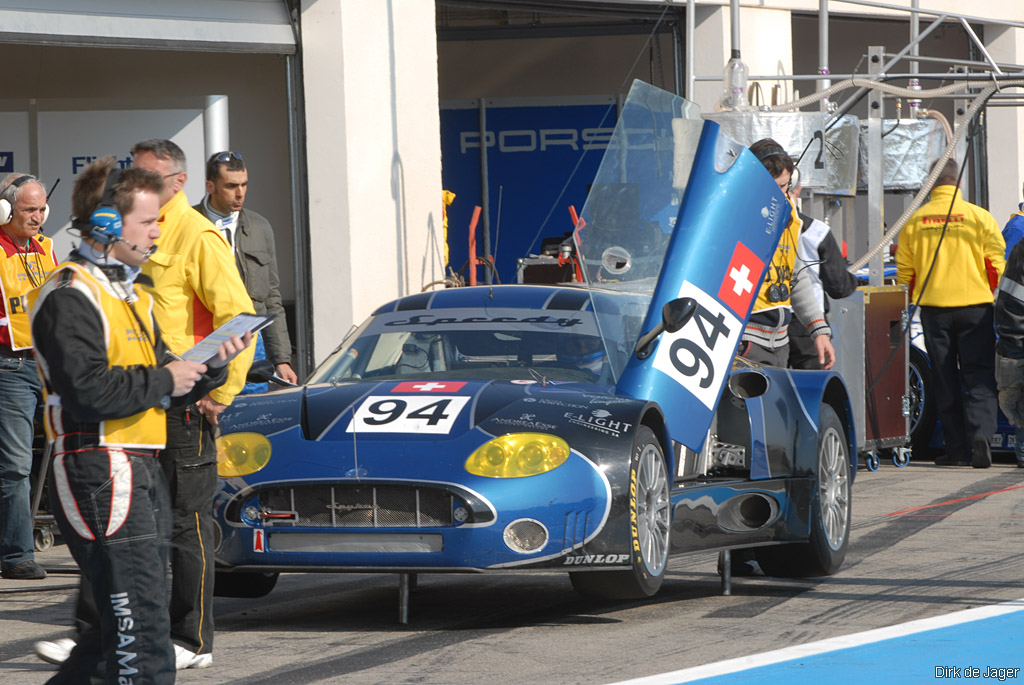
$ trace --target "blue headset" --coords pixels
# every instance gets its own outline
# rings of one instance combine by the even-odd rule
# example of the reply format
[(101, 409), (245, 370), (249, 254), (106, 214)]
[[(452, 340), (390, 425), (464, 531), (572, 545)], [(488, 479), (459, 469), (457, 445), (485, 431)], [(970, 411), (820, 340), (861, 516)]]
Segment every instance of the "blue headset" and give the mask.
[(109, 245), (119, 242), (122, 238), (123, 223), (121, 214), (116, 208), (114, 202), (114, 188), (121, 174), (121, 169), (115, 168), (110, 171), (107, 177), (102, 198), (99, 205), (92, 213), (89, 220), (90, 228), (90, 237), (101, 245)]

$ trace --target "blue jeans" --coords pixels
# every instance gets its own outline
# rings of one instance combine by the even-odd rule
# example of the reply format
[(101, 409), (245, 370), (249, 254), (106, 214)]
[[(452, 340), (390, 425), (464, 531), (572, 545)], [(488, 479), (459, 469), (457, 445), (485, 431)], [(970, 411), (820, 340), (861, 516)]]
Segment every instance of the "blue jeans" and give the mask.
[(30, 498), (30, 477), (33, 459), (32, 448), (34, 432), (33, 422), (41, 402), (41, 384), (35, 360), (17, 358), (0, 355), (0, 567), (5, 569), (27, 560), (34, 560), (33, 533)]
[[(239, 394), (243, 395), (257, 393), (267, 392), (269, 389), (269, 382), (259, 383), (247, 382)], [(266, 354), (261, 332), (256, 335), (255, 346), (255, 351), (254, 360), (266, 359)]]

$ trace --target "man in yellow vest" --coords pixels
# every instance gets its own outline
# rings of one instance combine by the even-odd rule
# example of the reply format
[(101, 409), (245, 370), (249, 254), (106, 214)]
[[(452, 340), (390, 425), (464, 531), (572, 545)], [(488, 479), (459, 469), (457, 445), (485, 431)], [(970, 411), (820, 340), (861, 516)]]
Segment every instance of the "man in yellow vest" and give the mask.
[(821, 368), (831, 369), (835, 361), (835, 352), (830, 340), (831, 332), (808, 275), (801, 273), (805, 267), (798, 257), (797, 250), (802, 222), (789, 194), (792, 175), (796, 167), (790, 156), (774, 139), (766, 138), (751, 144), (750, 150), (772, 176), (791, 204), (791, 221), (784, 230), (760, 288), (750, 317), (741, 339), (739, 354), (752, 361), (772, 366), (787, 367), (789, 360), (789, 325), (795, 312), (806, 328), (807, 334), (811, 339)]
[(234, 338), (222, 344), (211, 366), (177, 359), (164, 344), (154, 317), (154, 297), (141, 287), (141, 267), (149, 258), (159, 235), (159, 195), (165, 184), (158, 174), (141, 169), (117, 170), (115, 157), (106, 157), (90, 165), (77, 178), (71, 203), (83, 241), (40, 287), (29, 293), (31, 328), (46, 398), (45, 428), (54, 447), (50, 481), (55, 497), (53, 508), (59, 528), (84, 577), (83, 592), (89, 592), (99, 614), (79, 633), (77, 644), (51, 683), (69, 683), (98, 678), (106, 682), (174, 683), (175, 667), (165, 589), (170, 525), (169, 497), (158, 456), (168, 437), (165, 410), (173, 404), (189, 403), (226, 379), (226, 362), (249, 342)]
[(33, 354), (25, 294), (41, 283), (57, 264), (52, 241), (40, 232), (48, 212), (46, 191), (41, 182), (31, 175), (18, 173), (8, 176), (0, 185), (0, 573), (5, 579), (45, 579), (45, 570), (34, 560), (33, 525), (30, 501), (30, 478), (35, 417), (41, 402), (41, 387)]

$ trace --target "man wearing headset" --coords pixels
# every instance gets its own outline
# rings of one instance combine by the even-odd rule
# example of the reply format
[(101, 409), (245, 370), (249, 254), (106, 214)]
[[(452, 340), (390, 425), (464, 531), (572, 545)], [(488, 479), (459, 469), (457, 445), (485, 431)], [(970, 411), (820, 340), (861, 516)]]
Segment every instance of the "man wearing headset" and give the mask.
[[(804, 265), (796, 253), (802, 223), (794, 206), (791, 221), (784, 230), (760, 288), (749, 320), (741, 339), (739, 354), (753, 361), (774, 366), (786, 367), (789, 359), (789, 338), (788, 327), (795, 310), (812, 340), (821, 368), (830, 369), (835, 363), (835, 352), (830, 340), (831, 332), (808, 277), (799, 277)], [(783, 148), (773, 139), (766, 138), (751, 144), (750, 149), (773, 177), (780, 189), (789, 199), (789, 187), (795, 165)]]
[(7, 176), (0, 185), (0, 313), (0, 573), (5, 579), (45, 579), (45, 570), (34, 560), (33, 525), (30, 501), (30, 478), (35, 415), (41, 404), (41, 386), (33, 354), (26, 296), (31, 289), (41, 284), (57, 264), (52, 241), (40, 233), (48, 212), (46, 191), (41, 182), (31, 175), (18, 173)]
[[(790, 182), (796, 167), (790, 156), (774, 139), (766, 138), (751, 144), (750, 149), (771, 175), (791, 205), (791, 220), (784, 230), (760, 288), (749, 319), (742, 336), (738, 354), (752, 361), (771, 366), (787, 367), (790, 356), (789, 325), (794, 320), (801, 320), (812, 342), (820, 369), (831, 369), (835, 362), (835, 352), (830, 340), (831, 332), (809, 277), (803, 273), (803, 263), (798, 254), (798, 243), (801, 233), (802, 221), (790, 197)], [(750, 549), (736, 549), (731, 554), (731, 574), (739, 576), (751, 575), (758, 570)]]
[[(256, 347), (256, 359), (268, 358), (274, 366), (277, 375), (288, 382), (297, 383), (298, 378), (291, 365), (291, 345), (281, 297), (273, 229), (267, 219), (252, 210), (244, 208), (249, 180), (245, 163), (239, 152), (225, 151), (211, 155), (206, 164), (206, 198), (194, 207), (216, 225), (233, 249), (239, 271), (257, 314), (275, 316), (274, 321), (260, 332)], [(264, 383), (249, 383), (242, 393), (266, 391), (268, 385)]]
[(98, 614), (79, 632), (77, 644), (51, 683), (80, 682), (92, 675), (107, 682), (140, 681), (171, 684), (176, 676), (165, 590), (170, 517), (167, 486), (157, 457), (168, 436), (165, 410), (173, 404), (188, 403), (226, 379), (226, 363), (248, 343), (235, 337), (220, 345), (218, 356), (207, 364), (180, 360), (167, 350), (154, 317), (153, 296), (141, 288), (141, 267), (149, 258), (159, 235), (159, 195), (165, 184), (158, 174), (141, 169), (117, 170), (115, 157), (106, 157), (86, 167), (76, 181), (72, 197), (73, 225), (84, 238), (74, 253), (29, 295), (33, 339), (44, 381), (47, 437), (54, 445), (51, 482), (55, 495), (54, 514), (61, 532), (84, 576), (83, 592), (90, 592)]

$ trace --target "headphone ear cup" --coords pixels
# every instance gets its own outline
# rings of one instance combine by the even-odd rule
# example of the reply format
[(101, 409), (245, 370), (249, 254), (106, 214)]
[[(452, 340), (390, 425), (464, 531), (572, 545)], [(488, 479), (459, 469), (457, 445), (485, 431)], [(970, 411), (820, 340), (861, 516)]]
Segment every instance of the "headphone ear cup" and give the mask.
[(123, 223), (121, 215), (115, 208), (108, 206), (101, 206), (94, 211), (90, 217), (91, 232), (90, 237), (102, 245), (111, 245), (121, 240)]
[(44, 208), (44, 213), (43, 218), (41, 224), (45, 224), (48, 218), (50, 210), (48, 203)]
[(0, 199), (0, 226), (9, 223), (12, 217), (12, 205), (5, 199)]

